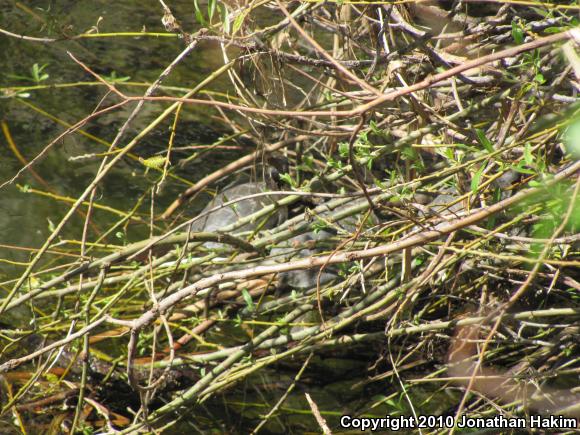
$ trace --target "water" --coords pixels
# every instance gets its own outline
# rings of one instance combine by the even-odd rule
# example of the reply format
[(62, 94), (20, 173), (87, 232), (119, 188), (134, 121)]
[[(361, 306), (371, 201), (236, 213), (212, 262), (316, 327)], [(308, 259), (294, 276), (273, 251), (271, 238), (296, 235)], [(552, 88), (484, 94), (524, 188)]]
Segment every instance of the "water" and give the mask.
[[(107, 37), (45, 43), (25, 41), (0, 35), (0, 116), (11, 135), (16, 151), (10, 147), (5, 134), (0, 137), (0, 183), (11, 179), (24, 164), (15, 155), (19, 152), (29, 162), (49, 145), (66, 128), (58, 122), (75, 123), (95, 109), (103, 97), (105, 89), (93, 85), (95, 81), (68, 56), (68, 50), (100, 74), (126, 79), (120, 90), (138, 96), (183, 49), (183, 43), (171, 37)], [(6, 291), (8, 281), (21, 273), (26, 262), (69, 208), (70, 203), (34, 193), (23, 193), (23, 186), (61, 197), (75, 198), (84, 191), (96, 173), (101, 157), (78, 159), (79, 156), (103, 153), (134, 106), (126, 106), (120, 110), (99, 117), (82, 127), (92, 138), (75, 133), (54, 144), (42, 159), (33, 166), (37, 179), (28, 171), (0, 190), (0, 281)], [(106, 1), (38, 1), (0, 5), (0, 27), (11, 32), (30, 36), (59, 37), (97, 30), (101, 33), (128, 31), (164, 32), (159, 4), (133, 1), (116, 4)], [(148, 220), (149, 200), (148, 189), (158, 177), (158, 172), (148, 170), (138, 161), (124, 158), (97, 188), (97, 203), (125, 211), (132, 208), (141, 196), (146, 196), (137, 214)], [(174, 146), (212, 143), (221, 134), (205, 108), (184, 107), (180, 115)], [(214, 46), (203, 44), (176, 69), (164, 84), (193, 86), (213, 71), (220, 59)], [(169, 128), (174, 118), (169, 117), (134, 149), (135, 156), (148, 158), (165, 149), (169, 139)], [(175, 172), (192, 183), (209, 172), (224, 159), (231, 158), (231, 152), (225, 152), (217, 159), (204, 158), (204, 164)], [(148, 104), (130, 126), (124, 144), (144, 128), (167, 106)], [(156, 200), (157, 210), (161, 210), (188, 184), (170, 178)], [(120, 218), (116, 215), (97, 210), (92, 219), (94, 233), (103, 233)], [(111, 241), (120, 244), (128, 240), (137, 240), (148, 232), (146, 226), (133, 224)], [(61, 239), (81, 239), (83, 219), (80, 213), (72, 219), (61, 235)], [(171, 4), (177, 14), (191, 7), (190, 1), (178, 1)], [(212, 85), (212, 90), (228, 90), (227, 80), (221, 79)], [(183, 26), (194, 32), (192, 13), (184, 13), (178, 16), (190, 17), (192, 21)], [(188, 151), (173, 154), (174, 163), (192, 153)], [(51, 263), (48, 255), (45, 267)]]

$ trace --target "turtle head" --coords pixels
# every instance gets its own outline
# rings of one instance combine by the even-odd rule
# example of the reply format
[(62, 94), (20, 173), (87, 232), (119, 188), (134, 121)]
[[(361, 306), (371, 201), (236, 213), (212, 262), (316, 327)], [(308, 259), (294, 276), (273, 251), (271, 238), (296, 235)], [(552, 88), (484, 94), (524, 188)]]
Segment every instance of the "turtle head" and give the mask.
[(280, 154), (276, 154), (269, 156), (268, 161), (264, 168), (264, 179), (267, 185), (273, 190), (279, 189), (282, 183), (281, 176), (283, 174), (288, 173), (289, 169), (288, 159), (284, 156)]

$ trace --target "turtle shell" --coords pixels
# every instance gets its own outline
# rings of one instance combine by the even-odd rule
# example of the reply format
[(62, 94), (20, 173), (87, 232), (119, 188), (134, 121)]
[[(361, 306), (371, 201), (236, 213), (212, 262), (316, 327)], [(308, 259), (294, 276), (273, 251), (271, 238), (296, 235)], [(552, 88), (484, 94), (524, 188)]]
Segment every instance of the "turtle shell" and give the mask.
[[(332, 237), (332, 233), (322, 230), (317, 232), (309, 232), (291, 238), (271, 250), (271, 254), (277, 262), (286, 262), (312, 256), (323, 251), (319, 246), (321, 241)], [(316, 286), (318, 274), (320, 268), (290, 271), (280, 273), (278, 277), (280, 286), (289, 286), (293, 288), (306, 289)], [(325, 284), (337, 277), (336, 269), (329, 265), (322, 273), (320, 279), (320, 285)]]
[[(269, 191), (269, 186), (263, 182), (251, 182), (237, 185), (227, 188), (215, 196), (200, 214), (205, 216), (194, 222), (191, 227), (192, 231), (203, 232), (217, 232), (241, 219), (257, 212), (266, 206), (276, 203), (276, 196), (259, 196), (254, 198), (240, 199), (248, 196)], [(261, 229), (269, 229), (275, 227), (287, 219), (287, 211), (286, 207), (280, 207), (273, 212), (267, 219)], [(254, 222), (248, 222), (236, 230), (236, 232), (249, 231), (256, 230), (261, 224), (264, 219), (260, 219)], [(210, 249), (223, 247), (222, 243), (208, 242), (203, 245)], [(241, 200), (209, 213), (209, 211), (224, 204), (237, 199)]]

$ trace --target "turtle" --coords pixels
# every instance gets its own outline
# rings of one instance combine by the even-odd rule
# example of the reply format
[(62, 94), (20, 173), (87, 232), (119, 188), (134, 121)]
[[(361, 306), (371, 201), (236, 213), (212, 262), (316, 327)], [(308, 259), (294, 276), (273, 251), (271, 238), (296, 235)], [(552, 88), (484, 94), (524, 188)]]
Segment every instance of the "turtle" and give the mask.
[[(206, 206), (200, 214), (201, 218), (193, 222), (191, 226), (191, 231), (217, 233), (241, 219), (257, 212), (266, 206), (276, 204), (276, 197), (267, 195), (245, 198), (252, 195), (277, 190), (280, 178), (278, 170), (273, 167), (267, 167), (264, 176), (264, 181), (246, 182), (229, 187), (218, 193)], [(287, 207), (281, 206), (272, 212), (263, 224), (263, 219), (246, 223), (235, 231), (253, 231), (259, 229), (271, 229), (285, 221), (287, 217)], [(215, 242), (207, 242), (203, 245), (209, 249), (223, 248), (224, 244)], [(232, 202), (232, 203), (223, 207), (219, 206)]]
[[(329, 252), (335, 248), (335, 244), (330, 240), (338, 232), (342, 232), (353, 233), (356, 229), (358, 224), (358, 220), (356, 216), (351, 216), (335, 223), (325, 229), (320, 229), (295, 236), (279, 244), (270, 251), (276, 262), (286, 262), (309, 257), (319, 254), (325, 251)], [(278, 284), (281, 288), (286, 286), (297, 289), (308, 289), (316, 286), (320, 268), (283, 272), (278, 274)], [(319, 285), (323, 285), (335, 280), (338, 276), (338, 271), (336, 266), (326, 266), (320, 275)], [(330, 209), (327, 211), (321, 211), (318, 216), (324, 219), (330, 217)]]
[[(271, 249), (271, 256), (278, 262), (286, 262), (298, 259), (312, 256), (322, 251), (319, 241), (320, 242), (333, 236), (330, 232), (323, 230), (316, 231), (311, 231), (291, 238)], [(300, 270), (278, 273), (278, 283), (279, 287), (287, 286), (298, 289), (307, 289), (316, 286), (319, 272), (319, 268), (304, 270)], [(323, 285), (333, 280), (337, 275), (336, 271), (332, 266), (324, 269), (320, 277), (320, 284)]]

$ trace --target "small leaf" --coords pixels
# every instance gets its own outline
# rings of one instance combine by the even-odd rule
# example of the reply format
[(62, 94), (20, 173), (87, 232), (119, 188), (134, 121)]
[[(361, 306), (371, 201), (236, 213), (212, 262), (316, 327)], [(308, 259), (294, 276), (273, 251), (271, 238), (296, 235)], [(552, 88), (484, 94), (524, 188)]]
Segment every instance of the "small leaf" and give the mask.
[(514, 21), (512, 21), (512, 36), (514, 40), (517, 44), (522, 44), (524, 40), (523, 32), (520, 26)]
[(339, 153), (341, 157), (347, 157), (349, 154), (349, 144), (345, 142), (340, 142), (338, 147)]
[(48, 224), (48, 229), (50, 233), (53, 233), (55, 231), (56, 227), (50, 218), (47, 218)]
[(474, 175), (471, 181), (471, 191), (472, 193), (476, 193), (480, 184), (480, 182), (483, 172), (487, 166), (487, 163), (484, 163), (478, 170)]
[(51, 384), (58, 384), (59, 382), (60, 381), (58, 376), (54, 374), (50, 373), (47, 373), (44, 375), (46, 380)]
[(531, 146), (528, 142), (525, 146), (524, 151), (524, 160), (527, 165), (532, 166), (534, 165), (534, 157), (532, 153)]
[(296, 183), (292, 178), (290, 174), (284, 173), (286, 174), (280, 174), (280, 179), (292, 187), (296, 187)]
[(152, 156), (152, 157), (145, 159), (139, 159), (141, 163), (145, 166), (149, 168), (156, 169), (162, 169), (165, 164), (167, 160), (165, 156)]
[(222, 2), (218, 2), (218, 7), (219, 13), (225, 34), (229, 34), (231, 30), (229, 15), (225, 6)]
[(572, 158), (577, 160), (580, 159), (580, 119), (575, 119), (567, 129), (564, 134), (564, 141), (567, 154), (568, 152), (572, 157)]
[(209, 21), (211, 22), (212, 19), (215, 13), (216, 7), (216, 0), (208, 0), (208, 11)]
[(255, 306), (254, 305), (252, 298), (252, 297), (248, 291), (246, 288), (242, 289), (242, 295), (247, 307), (250, 311), (254, 311)]
[(196, 20), (202, 25), (207, 25), (207, 23), (202, 13), (198, 3), (198, 0), (194, 0), (194, 7)]
[(492, 143), (486, 136), (483, 130), (479, 129), (475, 129), (475, 131), (479, 141), (485, 148), (490, 153), (494, 151), (494, 148)]
[(245, 18), (245, 14), (243, 13), (241, 13), (235, 18), (232, 31), (232, 35), (234, 35), (238, 32), (241, 27), (243, 23)]
[(536, 172), (530, 169), (525, 167), (525, 163), (524, 161), (520, 161), (517, 166), (512, 166), (512, 170), (513, 169), (519, 173), (531, 175), (535, 175), (537, 173)]

